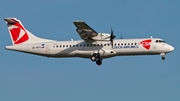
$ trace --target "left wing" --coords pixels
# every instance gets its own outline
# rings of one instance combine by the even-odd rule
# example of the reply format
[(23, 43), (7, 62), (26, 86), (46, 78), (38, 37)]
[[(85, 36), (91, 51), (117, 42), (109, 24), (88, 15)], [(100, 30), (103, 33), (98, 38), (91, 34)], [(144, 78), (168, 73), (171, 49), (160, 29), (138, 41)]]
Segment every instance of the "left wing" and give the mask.
[(98, 35), (99, 34), (85, 23), (86, 22), (80, 21), (76, 21), (74, 22), (73, 22), (77, 29), (76, 30), (81, 38), (86, 41), (90, 41), (91, 40), (92, 41), (93, 40), (92, 37), (94, 37)]

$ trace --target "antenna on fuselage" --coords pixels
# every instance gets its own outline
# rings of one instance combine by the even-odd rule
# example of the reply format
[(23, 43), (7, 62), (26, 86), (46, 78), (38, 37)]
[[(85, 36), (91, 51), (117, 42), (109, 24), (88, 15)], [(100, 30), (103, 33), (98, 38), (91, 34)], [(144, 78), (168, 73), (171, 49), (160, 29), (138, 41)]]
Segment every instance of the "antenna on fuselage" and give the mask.
[(102, 38), (102, 32), (101, 34), (101, 40)]
[(71, 41), (74, 41), (72, 38)]
[(150, 36), (151, 39), (154, 37)]
[(120, 38), (121, 39), (123, 39), (122, 34)]

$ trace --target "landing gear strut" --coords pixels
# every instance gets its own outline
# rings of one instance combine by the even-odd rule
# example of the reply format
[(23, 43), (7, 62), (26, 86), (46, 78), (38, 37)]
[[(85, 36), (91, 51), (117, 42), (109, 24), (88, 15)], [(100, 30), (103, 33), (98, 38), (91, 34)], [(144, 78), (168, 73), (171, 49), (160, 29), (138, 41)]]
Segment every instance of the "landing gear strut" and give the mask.
[(100, 57), (99, 53), (95, 54), (94, 53), (91, 57), (91, 60), (95, 62), (95, 60), (97, 65), (101, 65), (102, 63), (102, 59)]
[(165, 60), (165, 53), (161, 53), (160, 55), (161, 55), (162, 60)]

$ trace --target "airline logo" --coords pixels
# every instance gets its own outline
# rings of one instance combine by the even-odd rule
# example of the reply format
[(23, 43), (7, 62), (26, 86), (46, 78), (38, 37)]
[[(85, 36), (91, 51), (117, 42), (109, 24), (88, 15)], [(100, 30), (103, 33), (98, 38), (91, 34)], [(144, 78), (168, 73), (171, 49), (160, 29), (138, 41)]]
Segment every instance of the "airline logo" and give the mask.
[(144, 40), (139, 43), (146, 49), (149, 50), (151, 45), (152, 40), (150, 39), (146, 40)]
[(41, 48), (44, 48), (45, 44), (43, 44), (42, 43)]
[(26, 31), (20, 23), (17, 23), (13, 25), (14, 26), (10, 28), (10, 31), (14, 44), (19, 44), (24, 42), (28, 40), (29, 39), (28, 35)]
[(139, 48), (138, 45), (126, 45), (124, 46), (114, 46), (114, 49), (130, 49), (135, 48)]

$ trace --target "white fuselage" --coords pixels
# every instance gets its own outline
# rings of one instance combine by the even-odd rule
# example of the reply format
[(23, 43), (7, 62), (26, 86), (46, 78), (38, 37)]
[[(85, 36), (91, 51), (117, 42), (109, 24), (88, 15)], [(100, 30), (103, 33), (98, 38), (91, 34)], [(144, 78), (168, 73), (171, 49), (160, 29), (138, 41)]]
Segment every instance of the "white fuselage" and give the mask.
[(16, 18), (3, 18), (6, 22), (11, 39), (13, 45), (11, 46), (6, 46), (6, 49), (16, 51), (33, 54), (48, 57), (54, 57), (58, 58), (65, 57), (75, 57), (88, 58), (95, 62), (95, 60), (97, 65), (101, 65), (103, 59), (112, 57), (117, 56), (141, 55), (154, 55), (158, 54), (161, 55), (163, 61), (165, 58), (165, 54), (170, 52), (174, 50), (174, 48), (170, 45), (166, 43), (161, 39), (157, 38), (153, 38), (131, 39), (115, 39), (116, 36), (113, 34), (113, 30), (111, 28), (111, 32), (110, 34), (106, 33), (98, 33), (85, 23), (86, 22), (81, 21), (77, 21), (73, 22), (76, 27), (76, 30), (79, 35), (83, 40), (77, 41), (58, 41), (41, 38), (40, 38), (36, 36), (30, 32), (22, 25), (21, 21)]
[[(36, 43), (28, 44), (22, 44), (10, 46), (6, 46), (6, 49), (23, 52), (33, 54), (49, 57), (55, 57), (59, 58), (64, 57), (76, 57), (89, 58), (95, 53), (99, 53), (102, 59), (117, 56), (139, 55), (155, 55), (163, 53), (165, 54), (175, 49), (170, 45), (164, 42), (156, 42), (157, 40), (161, 40), (163, 39), (155, 38), (145, 38), (143, 39), (118, 39), (114, 40), (113, 44), (113, 48), (111, 45), (109, 41), (102, 41), (86, 42), (82, 40), (78, 41), (53, 41)], [(151, 42), (147, 42), (143, 40), (151, 40)]]

